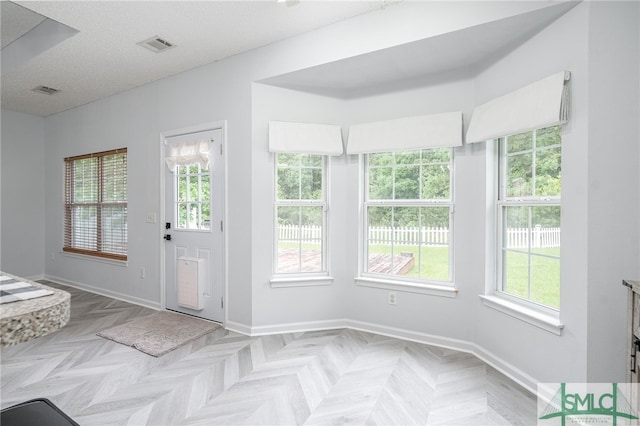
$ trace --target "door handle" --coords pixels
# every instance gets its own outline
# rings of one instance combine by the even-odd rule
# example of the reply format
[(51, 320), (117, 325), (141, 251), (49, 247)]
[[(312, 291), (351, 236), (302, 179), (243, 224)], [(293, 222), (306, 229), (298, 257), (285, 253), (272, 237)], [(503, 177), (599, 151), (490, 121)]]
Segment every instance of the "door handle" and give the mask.
[(170, 241), (172, 238), (170, 234), (165, 234), (163, 238), (168, 241)]

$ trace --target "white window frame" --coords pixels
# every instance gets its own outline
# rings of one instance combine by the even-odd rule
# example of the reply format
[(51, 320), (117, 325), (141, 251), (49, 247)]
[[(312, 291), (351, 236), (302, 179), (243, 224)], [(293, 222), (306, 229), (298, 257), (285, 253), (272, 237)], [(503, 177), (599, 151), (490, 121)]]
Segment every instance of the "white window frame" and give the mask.
[[(359, 241), (359, 275), (356, 279), (356, 283), (363, 286), (449, 297), (454, 297), (458, 294), (454, 284), (455, 279), (454, 274), (454, 216), (455, 208), (454, 163), (454, 149), (450, 147), (445, 147), (450, 150), (449, 161), (449, 199), (445, 200), (439, 199), (400, 200), (393, 199), (385, 200), (369, 200), (369, 154), (360, 154), (361, 180), (361, 221)], [(373, 206), (396, 207), (449, 207), (448, 262), (448, 279), (445, 281), (427, 278), (405, 277), (397, 275), (368, 272), (368, 208)], [(406, 150), (399, 152), (417, 151), (415, 150)], [(421, 150), (428, 150), (432, 148), (424, 148)]]
[[(306, 155), (317, 155), (321, 157), (322, 163), (322, 199), (316, 200), (284, 200), (278, 199), (277, 189), (278, 181), (278, 157), (279, 153), (274, 153), (274, 208), (273, 212), (274, 216), (273, 228), (274, 228), (272, 267), (273, 277), (270, 282), (272, 287), (278, 287), (314, 285), (328, 285), (332, 279), (329, 275), (328, 239), (329, 229), (328, 231), (329, 221), (328, 217), (329, 203), (329, 160), (327, 155), (311, 154), (303, 154)], [(321, 252), (322, 260), (321, 266), (322, 270), (311, 272), (278, 272), (278, 248), (279, 238), (278, 207), (322, 207), (322, 248)]]
[[(528, 299), (511, 294), (503, 290), (504, 282), (503, 246), (504, 220), (503, 215), (504, 207), (515, 206), (533, 207), (540, 206), (561, 206), (561, 196), (521, 197), (506, 198), (506, 160), (504, 142), (504, 138), (487, 141), (487, 166), (489, 178), (487, 185), (487, 197), (493, 200), (494, 213), (488, 212), (487, 229), (488, 249), (486, 279), (487, 285), (485, 294), (480, 296), (485, 305), (528, 323), (555, 334), (560, 335), (564, 326), (560, 320), (560, 310)], [(535, 166), (532, 172), (532, 184), (535, 185)], [(562, 140), (558, 146), (562, 147)]]

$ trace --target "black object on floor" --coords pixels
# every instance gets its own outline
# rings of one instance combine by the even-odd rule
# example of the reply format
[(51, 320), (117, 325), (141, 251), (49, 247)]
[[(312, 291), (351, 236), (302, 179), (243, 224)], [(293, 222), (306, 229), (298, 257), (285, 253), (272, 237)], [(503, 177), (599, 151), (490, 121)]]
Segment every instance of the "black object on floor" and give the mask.
[(5, 426), (81, 426), (68, 416), (46, 398), (38, 398), (21, 403), (4, 409), (0, 411), (0, 425)]

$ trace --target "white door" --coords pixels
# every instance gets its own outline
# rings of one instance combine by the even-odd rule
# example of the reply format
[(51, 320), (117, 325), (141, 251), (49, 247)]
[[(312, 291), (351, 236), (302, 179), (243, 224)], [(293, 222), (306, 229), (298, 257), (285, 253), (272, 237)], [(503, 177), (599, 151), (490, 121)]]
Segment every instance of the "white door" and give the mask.
[(223, 301), (224, 287), (224, 234), (223, 229), (224, 193), (223, 128), (165, 137), (165, 152), (169, 154), (171, 145), (187, 141), (211, 140), (208, 168), (196, 163), (177, 166), (173, 172), (164, 164), (165, 194), (165, 303), (167, 309), (220, 322), (224, 319)]

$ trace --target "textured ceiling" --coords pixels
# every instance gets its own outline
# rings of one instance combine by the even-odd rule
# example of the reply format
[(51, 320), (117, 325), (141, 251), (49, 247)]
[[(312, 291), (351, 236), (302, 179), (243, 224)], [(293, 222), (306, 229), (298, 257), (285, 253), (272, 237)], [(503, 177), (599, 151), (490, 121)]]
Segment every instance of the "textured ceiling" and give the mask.
[[(19, 43), (25, 34), (46, 17), (79, 31), (72, 36), (2, 75), (2, 108), (43, 116), (49, 115), (97, 100), (172, 75), (246, 51), (390, 5), (387, 0), (367, 1), (308, 1), (279, 3), (272, 1), (26, 1), (10, 2), (2, 0), (2, 52), (13, 43)], [(159, 55), (141, 47), (136, 43), (157, 35), (178, 46)], [(50, 96), (36, 93), (31, 90), (40, 85), (59, 89), (60, 93)]]

